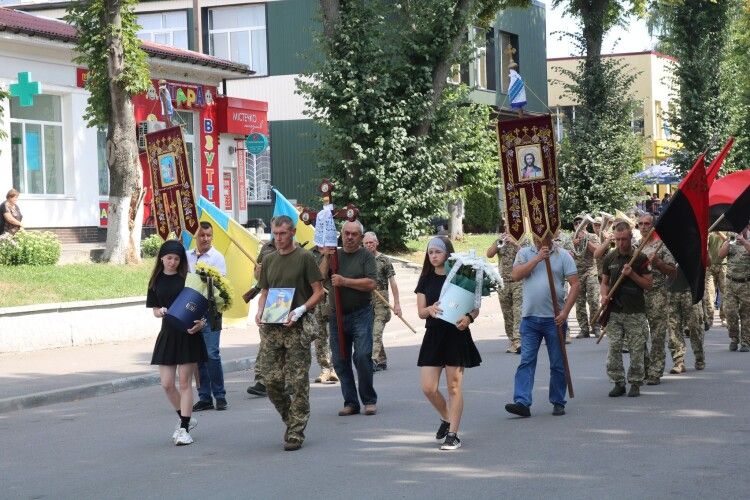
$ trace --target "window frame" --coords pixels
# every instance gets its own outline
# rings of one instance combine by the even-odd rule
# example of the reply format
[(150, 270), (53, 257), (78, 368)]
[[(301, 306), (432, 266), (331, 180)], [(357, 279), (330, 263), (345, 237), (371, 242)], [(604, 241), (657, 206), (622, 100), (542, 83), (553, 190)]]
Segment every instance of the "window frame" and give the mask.
[(136, 36), (142, 33), (149, 35), (149, 41), (156, 43), (162, 43), (157, 41), (153, 38), (158, 34), (169, 34), (170, 42), (164, 45), (167, 45), (184, 50), (190, 50), (190, 33), (189, 18), (187, 9), (178, 9), (174, 10), (155, 11), (147, 12), (142, 12), (136, 13), (137, 16), (146, 15), (153, 15), (158, 14), (162, 16), (162, 26), (164, 23), (164, 15), (171, 13), (182, 12), (185, 16), (185, 24), (184, 29), (186, 37), (186, 47), (181, 47), (174, 45), (174, 32), (183, 31), (183, 29), (168, 28), (154, 29), (145, 29), (141, 27), (141, 29), (137, 31)]
[[(271, 157), (271, 153), (270, 136), (269, 138), (269, 145), (265, 151), (259, 155), (254, 155), (245, 149), (241, 152), (245, 154), (245, 170), (244, 174), (246, 177), (246, 200), (248, 205), (266, 205), (270, 204), (272, 200), (271, 189), (273, 184), (272, 179), (272, 175), (273, 167)], [(252, 195), (253, 189), (257, 194), (258, 190), (258, 181), (262, 182), (266, 181), (263, 174), (263, 170), (267, 170), (267, 198), (263, 199)]]
[[(213, 35), (227, 34), (226, 51), (227, 56), (226, 59), (230, 60), (232, 51), (231, 36), (232, 33), (247, 33), (248, 43), (248, 53), (250, 58), (249, 62), (237, 61), (232, 61), (248, 65), (252, 70), (256, 72), (254, 76), (269, 76), (268, 29), (267, 8), (265, 3), (253, 3), (251, 4), (227, 5), (217, 5), (207, 7), (205, 12), (206, 16), (206, 25), (205, 23), (206, 35), (205, 39), (208, 54), (217, 58), (213, 40)], [(247, 26), (232, 28), (211, 28), (211, 11), (239, 7), (263, 7), (263, 25)], [(255, 68), (252, 61), (253, 51), (253, 39), (252, 34), (259, 31), (263, 31), (266, 40), (264, 56), (265, 62), (265, 71), (261, 71), (261, 68)]]

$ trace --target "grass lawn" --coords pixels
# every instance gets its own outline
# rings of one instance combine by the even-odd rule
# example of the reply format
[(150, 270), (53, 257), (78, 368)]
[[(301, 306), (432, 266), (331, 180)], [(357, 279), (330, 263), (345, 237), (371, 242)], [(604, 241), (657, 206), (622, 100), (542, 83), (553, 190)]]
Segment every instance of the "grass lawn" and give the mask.
[[(452, 242), (456, 252), (465, 252), (471, 249), (476, 250), (477, 255), (484, 256), (487, 249), (497, 238), (497, 234), (465, 234), (463, 239)], [(421, 265), (423, 262), (427, 243), (431, 237), (427, 236), (415, 240), (411, 240), (406, 244), (410, 251), (406, 253), (397, 253), (392, 255), (417, 263)], [(497, 258), (495, 257), (489, 261), (497, 262)]]
[(140, 266), (120, 266), (104, 264), (74, 264), (59, 266), (0, 266), (0, 307), (7, 307), (34, 304), (118, 298), (145, 295), (148, 281), (153, 265), (153, 259), (147, 257)]

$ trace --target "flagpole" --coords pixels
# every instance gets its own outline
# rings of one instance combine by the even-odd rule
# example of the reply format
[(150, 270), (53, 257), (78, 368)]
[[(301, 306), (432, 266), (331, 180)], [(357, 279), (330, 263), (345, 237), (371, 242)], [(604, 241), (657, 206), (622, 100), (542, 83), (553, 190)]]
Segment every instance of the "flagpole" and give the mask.
[[(565, 334), (561, 325), (556, 324), (555, 322), (558, 335), (564, 367), (565, 376), (568, 392), (571, 398), (574, 398), (574, 393), (568, 359), (565, 341)], [(549, 256), (544, 259), (550, 290), (553, 307), (554, 319), (556, 319), (559, 314), (559, 307)]]

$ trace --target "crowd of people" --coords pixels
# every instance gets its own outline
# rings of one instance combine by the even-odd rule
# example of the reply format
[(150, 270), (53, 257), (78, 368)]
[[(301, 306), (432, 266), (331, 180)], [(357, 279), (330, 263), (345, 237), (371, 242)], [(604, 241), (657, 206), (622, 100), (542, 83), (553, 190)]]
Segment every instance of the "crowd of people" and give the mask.
[[(709, 243), (710, 264), (704, 300), (693, 306), (688, 282), (667, 248), (657, 240), (644, 241), (653, 224), (653, 214), (643, 213), (634, 224), (628, 218), (613, 219), (611, 227), (600, 218), (578, 217), (573, 222), (576, 229), (570, 237), (515, 241), (504, 232), (486, 251), (487, 258), (496, 256), (505, 285), (498, 293), (508, 341), (507, 353), (521, 354), (514, 382), (513, 402), (506, 405), (508, 413), (529, 418), (538, 351), (543, 339), (550, 359), (549, 401), (555, 416), (565, 415), (566, 377), (562, 339), (567, 340), (567, 318), (575, 306), (580, 339), (608, 335), (607, 374), (613, 385), (609, 396), (639, 397), (642, 386), (659, 384), (665, 370), (666, 344), (671, 354), (673, 375), (685, 372), (686, 337), (690, 340), (697, 371), (706, 368), (703, 334), (713, 324), (715, 293), (721, 294), (721, 319), (728, 325), (730, 351), (750, 352), (750, 223), (741, 234), (711, 233)], [(338, 416), (376, 415), (378, 398), (373, 374), (388, 367), (381, 332), (393, 313), (401, 315), (399, 291), (391, 261), (378, 250), (377, 234), (366, 232), (359, 221), (347, 221), (341, 229), (341, 247), (306, 250), (295, 243), (295, 223), (287, 216), (276, 217), (271, 221), (272, 240), (261, 248), (255, 269), (257, 286), (245, 295), (248, 301), (257, 295), (258, 311), (256, 319), (261, 341), (255, 368), (255, 381), (246, 391), (257, 396), (268, 396), (286, 427), (283, 450), (294, 451), (302, 446), (310, 413), (308, 378), (313, 344), (321, 371), (315, 383), (340, 383), (343, 405)], [(463, 409), (462, 383), (465, 370), (482, 363), (469, 328), (481, 311), (470, 310), (454, 324), (441, 319), (440, 293), (446, 278), (446, 262), (454, 249), (449, 239), (439, 235), (428, 242), (416, 292), (418, 317), (425, 320), (425, 332), (417, 361), (422, 391), (439, 416), (436, 435), (442, 450), (455, 450), (462, 445), (458, 435)], [(159, 366), (163, 389), (180, 419), (172, 439), (176, 445), (192, 444), (193, 411), (228, 408), (219, 353), (221, 317), (197, 319), (186, 335), (163, 321), (151, 363)], [(162, 245), (149, 285), (147, 305), (160, 318), (183, 287), (186, 274), (202, 261), (226, 273), (223, 257), (212, 246), (212, 226), (202, 222), (195, 249), (187, 253), (180, 244), (169, 240)], [(263, 321), (267, 294), (274, 289), (294, 289), (288, 314), (282, 324)], [(603, 329), (592, 320), (600, 308), (607, 309), (608, 321)], [(193, 405), (191, 379), (198, 372), (198, 401)], [(439, 380), (444, 374), (447, 384), (447, 396), (439, 390)], [(550, 301), (550, 283), (554, 284), (557, 303)], [(629, 353), (629, 366), (626, 372), (622, 353)], [(633, 260), (635, 247), (642, 245), (640, 256)], [(179, 387), (175, 387), (175, 373), (179, 373)]]

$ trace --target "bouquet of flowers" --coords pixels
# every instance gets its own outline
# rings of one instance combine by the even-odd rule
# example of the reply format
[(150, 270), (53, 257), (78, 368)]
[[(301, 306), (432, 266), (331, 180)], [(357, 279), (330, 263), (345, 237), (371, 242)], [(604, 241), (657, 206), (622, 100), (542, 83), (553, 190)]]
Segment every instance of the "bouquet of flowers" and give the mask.
[(220, 319), (219, 314), (229, 309), (232, 304), (233, 287), (229, 282), (216, 268), (201, 263), (196, 266), (196, 271), (187, 275), (185, 283), (185, 287), (172, 304), (167, 313), (167, 319), (181, 329), (186, 330), (193, 326), (194, 321), (203, 317), (207, 317), (212, 329), (215, 329)]
[(473, 249), (466, 253), (454, 253), (450, 255), (445, 265), (447, 275), (440, 296), (441, 307), (444, 312), (438, 317), (454, 324), (458, 319), (472, 310), (480, 308), (482, 296), (489, 296), (492, 291), (503, 288), (503, 281), (496, 268), (482, 257), (478, 257)]
[[(192, 288), (211, 301), (213, 297), (216, 312), (222, 313), (232, 307), (232, 298), (234, 291), (232, 286), (228, 279), (222, 275), (216, 268), (202, 263), (197, 264), (195, 273), (188, 273), (186, 280), (185, 286)], [(209, 282), (211, 283), (212, 288), (209, 292)]]

